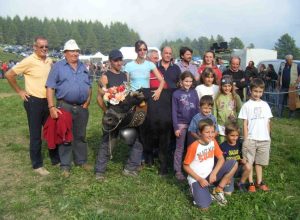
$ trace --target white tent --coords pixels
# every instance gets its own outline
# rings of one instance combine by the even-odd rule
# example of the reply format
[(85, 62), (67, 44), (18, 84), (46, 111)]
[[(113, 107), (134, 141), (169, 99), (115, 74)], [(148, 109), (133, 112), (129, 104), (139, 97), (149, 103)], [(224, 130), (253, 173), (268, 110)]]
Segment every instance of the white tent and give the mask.
[[(133, 47), (121, 47), (120, 50), (123, 55), (123, 59), (126, 60), (126, 59), (131, 60), (133, 60), (137, 58), (137, 53), (136, 55), (135, 48)], [(161, 59), (161, 54), (160, 50), (156, 47), (148, 47), (148, 50), (153, 49), (153, 50), (157, 50), (159, 54), (159, 58)]]
[(91, 56), (91, 58), (101, 58), (103, 62), (104, 61), (107, 61), (108, 60), (108, 56), (103, 55), (101, 52), (97, 52), (97, 53)]
[(103, 62), (108, 60), (108, 56), (103, 55), (101, 52), (98, 52), (93, 55), (80, 55), (79, 58), (81, 61), (86, 61), (97, 62), (101, 61)]

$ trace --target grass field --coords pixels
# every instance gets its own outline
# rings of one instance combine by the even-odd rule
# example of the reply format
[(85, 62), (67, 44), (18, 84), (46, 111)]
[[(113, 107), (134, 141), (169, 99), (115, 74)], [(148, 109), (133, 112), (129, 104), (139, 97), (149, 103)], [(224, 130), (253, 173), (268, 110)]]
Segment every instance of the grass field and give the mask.
[[(235, 192), (229, 199), (229, 203), (225, 208), (214, 204), (208, 212), (201, 212), (192, 205), (192, 200), (186, 183), (179, 184), (171, 174), (166, 179), (157, 175), (157, 168), (144, 168), (136, 179), (122, 176), (121, 171), (129, 149), (121, 143), (114, 153), (114, 157), (109, 163), (106, 182), (97, 183), (92, 172), (86, 172), (77, 167), (73, 167), (70, 178), (66, 179), (61, 177), (59, 168), (51, 166), (46, 150), (44, 150), (45, 166), (51, 173), (48, 177), (41, 177), (32, 172), (28, 149), (28, 131), (26, 118), (22, 102), (18, 96), (14, 94), (5, 80), (0, 80), (0, 167), (0, 219), (150, 219), (300, 219), (300, 179), (299, 175), (300, 155), (300, 119), (273, 119), (272, 130), (272, 146), (270, 166), (266, 169), (264, 178), (273, 191), (267, 193), (259, 192), (252, 194)], [(89, 162), (93, 165), (101, 137), (101, 112), (96, 104), (96, 97), (94, 93), (90, 111), (90, 116), (87, 131), (87, 139), (89, 146)]]

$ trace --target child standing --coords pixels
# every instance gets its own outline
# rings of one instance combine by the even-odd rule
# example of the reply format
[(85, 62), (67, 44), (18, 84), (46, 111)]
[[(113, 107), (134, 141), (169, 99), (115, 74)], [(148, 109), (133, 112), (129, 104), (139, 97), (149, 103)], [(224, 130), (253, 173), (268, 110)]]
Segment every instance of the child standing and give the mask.
[(211, 95), (213, 98), (214, 99), (219, 91), (219, 87), (220, 86), (216, 85), (217, 79), (216, 75), (212, 68), (208, 67), (206, 68), (205, 68), (201, 75), (200, 80), (200, 85), (197, 86), (196, 89), (199, 99), (199, 100), (205, 95)]
[(208, 118), (212, 120), (214, 124), (216, 132), (215, 131), (216, 136), (218, 132), (217, 122), (215, 117), (212, 113), (213, 106), (214, 104), (212, 96), (208, 95), (204, 95), (200, 100), (200, 109), (199, 107), (200, 112), (193, 117), (188, 129), (188, 145), (200, 138), (198, 131), (199, 131), (199, 122), (203, 119), (204, 119)]
[(220, 146), (221, 150), (223, 151), (223, 155), (226, 161), (227, 160), (234, 160), (238, 162), (238, 168), (234, 176), (231, 180), (229, 186), (224, 187), (224, 193), (230, 195), (234, 190), (234, 177), (238, 178), (241, 177), (239, 182), (238, 183), (239, 190), (242, 192), (247, 192), (247, 190), (245, 184), (251, 170), (251, 166), (250, 165), (246, 160), (242, 158), (242, 142), (239, 140), (240, 130), (239, 126), (235, 123), (231, 123), (227, 125), (226, 126), (225, 130), (226, 140)]
[(177, 90), (173, 93), (172, 102), (172, 116), (173, 126), (176, 138), (176, 147), (174, 155), (174, 169), (176, 173), (175, 175), (178, 180), (181, 181), (185, 180), (185, 177), (182, 172), (182, 158), (184, 150), (184, 147), (188, 126), (193, 116), (197, 114), (198, 110), (199, 100), (196, 91), (192, 87), (194, 82), (194, 78), (191, 72), (185, 70), (180, 76), (180, 84), (181, 88)]
[[(187, 152), (183, 165), (184, 169), (188, 174), (188, 180), (194, 200), (196, 205), (203, 210), (207, 210), (211, 203), (213, 198), (221, 205), (226, 205), (227, 201), (224, 195), (223, 189), (233, 176), (236, 171), (237, 167), (237, 163), (233, 160), (229, 160), (225, 161), (221, 151), (218, 144), (214, 139), (214, 125), (211, 119), (204, 119), (199, 122), (199, 132), (200, 138), (189, 146)], [(210, 184), (217, 184), (214, 195), (210, 195), (209, 188)], [(214, 157), (218, 158), (217, 159), (216, 165), (214, 161)]]
[(228, 123), (236, 123), (238, 118), (237, 117), (242, 105), (241, 99), (240, 98), (238, 94), (236, 94), (234, 89), (232, 77), (230, 75), (226, 75), (221, 79), (221, 83), (220, 92), (215, 99), (214, 110), (214, 114), (217, 119), (218, 126), (219, 130), (219, 136), (218, 138), (220, 143), (224, 142), (225, 138), (225, 125)]
[(242, 150), (243, 156), (248, 162), (252, 166), (255, 162), (256, 178), (257, 176), (256, 187), (253, 182), (253, 173), (252, 168), (249, 177), (249, 181), (250, 183), (248, 191), (251, 192), (255, 192), (257, 187), (263, 191), (267, 191), (269, 190), (268, 186), (264, 183), (262, 179), (263, 175), (263, 166), (267, 166), (269, 163), (269, 157), (271, 140), (270, 137), (270, 120), (273, 116), (271, 110), (269, 106), (265, 101), (261, 100), (264, 91), (265, 85), (262, 79), (256, 78), (251, 81), (250, 86), (251, 98), (243, 105), (239, 114), (239, 118), (243, 120), (243, 125), (244, 141)]

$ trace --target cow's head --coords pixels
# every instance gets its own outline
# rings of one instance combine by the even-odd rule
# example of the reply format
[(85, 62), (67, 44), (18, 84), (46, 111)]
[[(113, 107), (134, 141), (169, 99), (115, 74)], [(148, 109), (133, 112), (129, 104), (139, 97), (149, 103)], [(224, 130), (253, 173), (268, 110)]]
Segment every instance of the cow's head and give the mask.
[(143, 93), (138, 91), (133, 91), (135, 92), (131, 92), (126, 96), (125, 100), (116, 105), (110, 105), (109, 108), (105, 114), (102, 119), (102, 123), (104, 130), (109, 131), (114, 129), (118, 127), (122, 128), (129, 124), (132, 118), (135, 111), (134, 106), (138, 105), (145, 100)]

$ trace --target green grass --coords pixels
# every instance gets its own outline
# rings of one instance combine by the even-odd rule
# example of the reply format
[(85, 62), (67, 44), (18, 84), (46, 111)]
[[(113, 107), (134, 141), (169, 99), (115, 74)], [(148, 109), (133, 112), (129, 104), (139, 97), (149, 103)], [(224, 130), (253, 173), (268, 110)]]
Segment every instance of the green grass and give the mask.
[[(299, 176), (300, 146), (300, 119), (274, 119), (272, 129), (272, 147), (270, 166), (265, 170), (264, 178), (273, 190), (268, 193), (258, 192), (254, 194), (242, 194), (237, 192), (228, 198), (230, 205), (223, 207), (213, 204), (208, 212), (200, 212), (192, 203), (187, 184), (179, 184), (171, 174), (166, 178), (162, 178), (157, 175), (157, 168), (144, 168), (136, 179), (122, 176), (121, 172), (123, 165), (127, 158), (128, 149), (124, 144), (120, 143), (115, 151), (113, 159), (109, 162), (106, 181), (101, 183), (96, 182), (92, 172), (86, 172), (77, 167), (73, 167), (70, 178), (66, 179), (61, 177), (59, 168), (51, 166), (47, 154), (45, 143), (43, 151), (45, 166), (52, 173), (46, 177), (41, 177), (33, 173), (30, 164), (28, 149), (28, 130), (26, 118), (22, 103), (18, 96), (7, 96), (1, 97), (1, 93), (13, 93), (3, 79), (0, 83), (0, 140), (0, 190), (0, 219), (300, 219), (300, 180)], [(89, 146), (89, 163), (94, 164), (96, 154), (101, 138), (101, 120), (102, 114), (96, 103), (96, 91), (94, 87), (93, 100), (90, 109), (90, 116), (87, 131), (87, 139)]]

